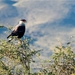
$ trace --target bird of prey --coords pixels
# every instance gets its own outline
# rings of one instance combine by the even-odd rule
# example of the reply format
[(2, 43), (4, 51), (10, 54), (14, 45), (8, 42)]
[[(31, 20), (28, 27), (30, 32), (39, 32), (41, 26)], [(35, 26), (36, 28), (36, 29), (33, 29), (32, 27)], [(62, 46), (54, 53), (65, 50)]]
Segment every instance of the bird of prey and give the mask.
[(16, 37), (20, 39), (21, 38), (22, 38), (25, 32), (26, 28), (25, 27), (25, 23), (28, 22), (24, 19), (21, 19), (19, 22), (19, 24), (15, 26), (12, 30), (11, 34), (8, 36), (7, 35), (7, 39), (11, 36), (18, 36)]

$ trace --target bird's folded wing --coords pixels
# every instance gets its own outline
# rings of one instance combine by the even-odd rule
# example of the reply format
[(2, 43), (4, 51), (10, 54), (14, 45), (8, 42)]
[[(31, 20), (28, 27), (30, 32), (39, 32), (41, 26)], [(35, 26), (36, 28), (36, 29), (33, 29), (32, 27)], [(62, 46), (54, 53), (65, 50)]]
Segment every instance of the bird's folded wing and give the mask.
[(13, 31), (17, 31), (19, 25), (15, 26), (12, 30)]

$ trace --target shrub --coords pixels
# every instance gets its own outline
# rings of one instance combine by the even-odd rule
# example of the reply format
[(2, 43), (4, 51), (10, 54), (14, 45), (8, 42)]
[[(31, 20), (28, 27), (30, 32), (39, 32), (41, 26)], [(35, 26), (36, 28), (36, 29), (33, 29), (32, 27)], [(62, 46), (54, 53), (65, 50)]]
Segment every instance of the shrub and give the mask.
[(55, 47), (53, 55), (52, 54), (51, 58), (46, 66), (44, 66), (43, 72), (45, 69), (46, 73), (53, 73), (49, 75), (70, 75), (75, 74), (75, 53), (73, 51), (71, 46), (69, 45), (66, 46), (57, 46)]
[[(11, 41), (12, 42), (8, 42), (5, 40), (0, 40), (0, 74), (3, 75), (5, 74), (9, 75), (11, 75), (9, 74), (14, 75), (14, 72), (16, 72), (16, 75), (18, 75), (19, 72), (20, 74), (21, 75), (23, 74), (21, 73), (25, 74), (29, 74), (30, 72), (30, 64), (33, 60), (32, 56), (36, 55), (36, 53), (37, 53), (41, 50), (35, 50), (30, 48), (29, 41), (28, 39), (23, 40), (17, 40), (15, 36), (15, 40)], [(20, 66), (21, 69), (19, 69)], [(19, 41), (20, 43), (17, 42)], [(15, 69), (18, 68), (17, 70)]]

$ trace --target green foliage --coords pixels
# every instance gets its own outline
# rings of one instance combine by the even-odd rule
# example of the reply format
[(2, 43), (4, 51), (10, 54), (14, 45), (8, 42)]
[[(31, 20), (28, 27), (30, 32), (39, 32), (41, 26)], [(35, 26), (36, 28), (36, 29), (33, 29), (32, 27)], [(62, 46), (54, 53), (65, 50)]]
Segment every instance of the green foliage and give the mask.
[(46, 70), (47, 75), (49, 72), (53, 74), (49, 74), (52, 75), (72, 75), (73, 74), (74, 75), (75, 73), (75, 54), (72, 49), (72, 47), (67, 44), (67, 46), (56, 46), (56, 49), (55, 47), (54, 51), (53, 55), (52, 55), (50, 60), (46, 66), (45, 65), (44, 70)]
[(73, 52), (71, 47), (69, 46), (65, 47), (56, 47), (56, 49), (54, 55), (52, 56), (54, 64), (53, 63), (54, 70), (57, 75), (61, 75), (61, 74), (65, 75), (69, 75), (73, 73), (75, 73), (75, 56), (74, 52)]
[(0, 28), (1, 28), (5, 27), (3, 26), (4, 25), (0, 26)]
[[(28, 39), (22, 40), (17, 40), (17, 38), (14, 42), (14, 40), (10, 42), (8, 42), (5, 40), (0, 40), (0, 75), (4, 75), (5, 74), (10, 75), (11, 73), (12, 68), (16, 66), (17, 64), (21, 64), (23, 67), (25, 72), (23, 73), (28, 74), (30, 73), (30, 64), (33, 60), (32, 56), (36, 55), (39, 51), (40, 53), (40, 50), (36, 51), (36, 50), (30, 48), (29, 41)], [(13, 62), (15, 63), (14, 66), (12, 66)], [(9, 67), (10, 66), (12, 67)]]

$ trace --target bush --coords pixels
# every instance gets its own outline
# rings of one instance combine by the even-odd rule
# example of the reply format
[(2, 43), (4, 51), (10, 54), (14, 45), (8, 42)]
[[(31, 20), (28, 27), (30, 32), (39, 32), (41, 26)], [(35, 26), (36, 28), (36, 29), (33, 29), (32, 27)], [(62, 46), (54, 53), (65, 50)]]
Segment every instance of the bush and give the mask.
[[(45, 65), (43, 71), (45, 72), (46, 71), (46, 73), (53, 73), (49, 75), (72, 75), (73, 74), (73, 75), (75, 74), (75, 54), (72, 49), (70, 45), (67, 45), (67, 46), (56, 46), (56, 48), (54, 49), (54, 52), (53, 55), (51, 56), (51, 59), (49, 60), (49, 62), (45, 62), (48, 63), (46, 66)], [(44, 70), (46, 70), (44, 71)]]
[[(0, 40), (0, 75), (4, 75), (4, 74), (8, 75), (12, 75), (17, 74), (15, 75), (21, 74), (19, 75), (29, 74), (30, 72), (30, 64), (33, 60), (32, 56), (36, 55), (36, 53), (37, 53), (41, 50), (37, 50), (37, 51), (33, 49), (30, 48), (29, 41), (28, 39), (23, 40), (17, 40), (16, 36), (15, 38), (16, 39), (10, 42), (5, 41), (7, 40)], [(17, 42), (19, 41), (20, 43)]]

